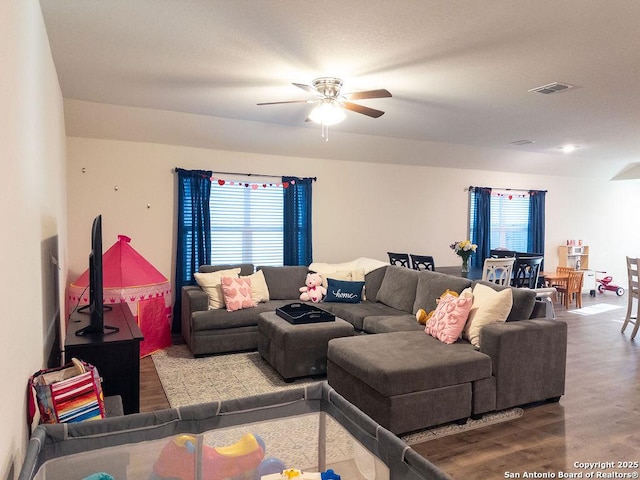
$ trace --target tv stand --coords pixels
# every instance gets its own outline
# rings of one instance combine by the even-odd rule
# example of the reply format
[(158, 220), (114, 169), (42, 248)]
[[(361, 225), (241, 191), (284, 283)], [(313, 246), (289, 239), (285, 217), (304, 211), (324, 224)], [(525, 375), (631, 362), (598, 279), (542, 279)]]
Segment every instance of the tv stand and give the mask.
[(118, 330), (104, 334), (99, 332), (77, 335), (76, 332), (85, 329), (90, 323), (90, 317), (76, 311), (71, 316), (67, 328), (65, 342), (65, 363), (74, 357), (94, 365), (103, 379), (102, 387), (105, 396), (119, 395), (122, 397), (124, 414), (139, 413), (140, 363), (140, 346), (143, 336), (129, 308), (126, 303), (112, 305), (112, 310), (105, 312), (104, 321)]

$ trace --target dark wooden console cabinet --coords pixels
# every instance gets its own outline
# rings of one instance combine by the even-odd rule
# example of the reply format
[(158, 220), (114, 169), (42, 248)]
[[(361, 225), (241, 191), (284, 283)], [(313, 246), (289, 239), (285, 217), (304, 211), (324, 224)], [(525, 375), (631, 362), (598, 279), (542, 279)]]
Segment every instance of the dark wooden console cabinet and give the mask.
[(128, 306), (124, 303), (111, 305), (112, 310), (104, 312), (104, 324), (119, 327), (119, 331), (78, 336), (76, 332), (89, 324), (89, 315), (82, 313), (72, 313), (67, 329), (65, 343), (65, 362), (74, 357), (85, 361), (95, 366), (103, 380), (103, 391), (105, 396), (122, 395), (124, 414), (139, 413), (140, 369), (140, 346), (143, 336)]

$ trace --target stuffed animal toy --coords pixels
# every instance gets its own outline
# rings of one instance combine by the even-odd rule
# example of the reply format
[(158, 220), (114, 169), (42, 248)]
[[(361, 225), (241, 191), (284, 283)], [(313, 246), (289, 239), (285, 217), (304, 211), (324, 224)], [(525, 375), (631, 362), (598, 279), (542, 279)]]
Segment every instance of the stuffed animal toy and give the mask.
[[(435, 309), (428, 313), (423, 309), (419, 309), (416, 313), (416, 320), (421, 324), (425, 326), (434, 313)], [(437, 300), (436, 298), (436, 305), (442, 297), (446, 296), (444, 295), (450, 294), (456, 297), (460, 296), (457, 292), (453, 291), (447, 289)]]
[(300, 300), (305, 301), (311, 301), (315, 303), (321, 302), (326, 294), (326, 288), (322, 286), (322, 278), (320, 274), (316, 273), (308, 273), (305, 282), (305, 286), (300, 288), (299, 291), (301, 292), (300, 296)]

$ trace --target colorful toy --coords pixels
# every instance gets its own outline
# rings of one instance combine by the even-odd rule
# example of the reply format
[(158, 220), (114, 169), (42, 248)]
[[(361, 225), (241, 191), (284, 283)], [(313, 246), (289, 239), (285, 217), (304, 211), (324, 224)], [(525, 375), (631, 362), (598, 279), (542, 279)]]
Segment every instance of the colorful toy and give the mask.
[(83, 480), (115, 480), (114, 477), (107, 473), (103, 472), (97, 472), (97, 473), (90, 475), (89, 476), (84, 478)]
[(276, 473), (260, 477), (259, 480), (340, 480), (341, 477), (331, 469), (324, 472), (303, 472), (297, 469), (291, 468), (283, 470), (281, 473)]
[(256, 473), (256, 479), (260, 480), (261, 479), (267, 476), (275, 474), (280, 474), (286, 467), (284, 463), (278, 458), (269, 457), (264, 459), (259, 466)]
[(598, 284), (598, 292), (603, 293), (606, 291), (615, 291), (618, 296), (624, 295), (624, 288), (610, 283), (613, 281), (612, 276), (606, 276), (600, 279), (597, 279)]
[[(202, 477), (208, 480), (247, 479), (253, 480), (255, 475), (264, 459), (265, 445), (260, 437), (247, 432), (237, 443), (222, 447), (216, 447), (204, 446), (202, 453)], [(195, 478), (196, 450), (196, 437), (191, 435), (179, 435), (167, 443), (153, 467), (153, 473), (151, 478), (156, 480), (167, 479), (191, 480)]]
[(326, 288), (322, 286), (322, 278), (320, 274), (316, 273), (308, 273), (306, 279), (304, 287), (300, 287), (299, 291), (301, 292), (300, 296), (300, 300), (305, 301), (311, 301), (315, 303), (321, 302), (326, 294)]

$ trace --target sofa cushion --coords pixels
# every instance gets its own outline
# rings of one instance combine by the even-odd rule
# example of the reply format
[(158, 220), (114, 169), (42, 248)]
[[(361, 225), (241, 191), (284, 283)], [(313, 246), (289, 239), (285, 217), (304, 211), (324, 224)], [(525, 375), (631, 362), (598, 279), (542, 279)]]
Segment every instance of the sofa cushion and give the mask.
[(366, 333), (373, 334), (394, 332), (407, 331), (422, 331), (425, 327), (418, 323), (414, 315), (408, 314), (402, 314), (404, 315), (380, 316), (368, 316), (364, 318), (363, 325), (363, 329)]
[(364, 281), (343, 281), (330, 278), (329, 277), (327, 285), (327, 292), (323, 302), (360, 303), (362, 298), (362, 293), (364, 286)]
[(427, 312), (434, 311), (437, 305), (436, 300), (448, 289), (460, 293), (472, 284), (470, 280), (464, 278), (427, 270), (419, 271), (415, 302), (412, 311), (415, 314), (419, 309), (423, 309)]
[(222, 309), (194, 312), (192, 315), (192, 329), (195, 334), (218, 334), (221, 330), (234, 329), (242, 327), (257, 327), (259, 314), (265, 312), (272, 312), (276, 309), (288, 304), (291, 301), (281, 300), (260, 303), (254, 308), (240, 310), (233, 312), (227, 312), (226, 309)]
[(371, 271), (365, 275), (365, 285), (364, 298), (372, 302), (377, 302), (377, 295), (385, 275), (388, 265), (383, 267), (378, 268)]
[(425, 326), (425, 332), (446, 344), (454, 343), (461, 335), (467, 321), (473, 302), (473, 295), (470, 287), (462, 291), (459, 296), (448, 293), (440, 299), (434, 313)]
[(194, 277), (199, 286), (206, 292), (209, 298), (209, 308), (214, 309), (220, 309), (225, 306), (224, 297), (221, 282), (221, 278), (226, 277), (237, 278), (241, 270), (239, 267), (226, 270), (217, 270), (205, 273), (194, 273)]
[(263, 272), (269, 292), (269, 298), (272, 300), (286, 299), (291, 300), (299, 299), (300, 293), (300, 287), (304, 286), (308, 270), (306, 266), (284, 266), (280, 267), (268, 266), (260, 266), (256, 268)]
[(530, 319), (534, 311), (536, 300), (536, 292), (528, 288), (515, 288), (507, 286), (500, 286), (490, 282), (482, 281), (477, 281), (473, 284), (479, 283), (486, 285), (497, 291), (501, 291), (508, 288), (512, 290), (513, 302), (512, 308), (506, 321), (513, 321)]
[(382, 283), (376, 297), (376, 301), (406, 313), (411, 313), (414, 305), (419, 272), (408, 268), (396, 266), (389, 266), (386, 270)]
[(406, 315), (406, 313), (387, 306), (381, 303), (366, 301), (356, 304), (350, 304), (326, 302), (321, 303), (321, 308), (328, 311), (350, 323), (358, 330), (363, 330), (364, 319), (369, 316), (397, 316)]
[(501, 323), (506, 321), (513, 303), (511, 289), (505, 289), (497, 291), (486, 285), (477, 283), (473, 289), (473, 304), (469, 314), (469, 318), (463, 332), (463, 337), (476, 347), (480, 347), (480, 330), (485, 326), (494, 323)]
[(394, 332), (334, 339), (329, 342), (328, 357), (332, 362), (361, 380), (381, 394), (387, 397), (466, 383), (491, 377), (492, 373), (492, 366), (490, 357), (476, 350), (468, 343), (462, 340), (450, 345), (445, 344), (422, 332)]

